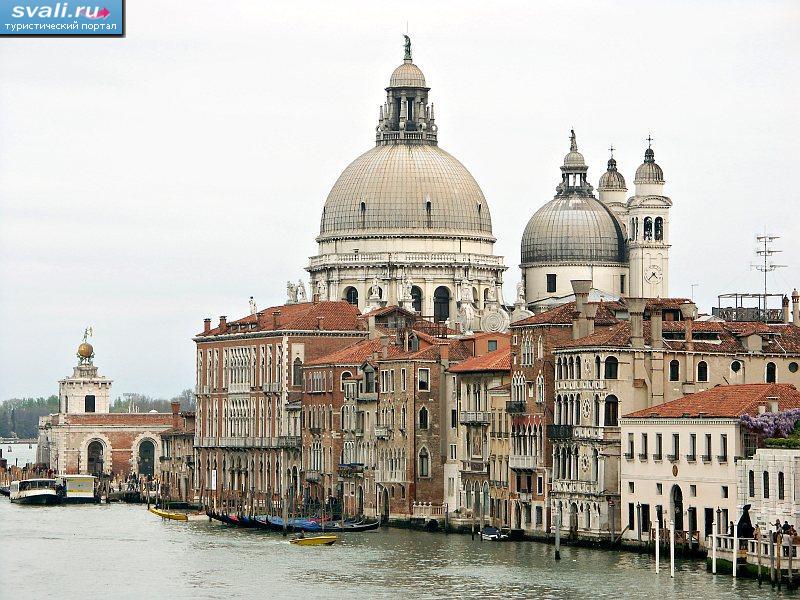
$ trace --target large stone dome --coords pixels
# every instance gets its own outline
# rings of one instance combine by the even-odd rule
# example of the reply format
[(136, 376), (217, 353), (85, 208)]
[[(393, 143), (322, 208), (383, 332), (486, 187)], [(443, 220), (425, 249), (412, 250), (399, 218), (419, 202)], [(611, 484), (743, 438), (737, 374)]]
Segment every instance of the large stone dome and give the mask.
[(377, 146), (361, 155), (344, 170), (327, 197), (321, 220), (319, 240), (341, 237), (388, 235), (435, 236), (439, 237), (466, 236), (493, 240), (490, 214), (484, 195), (474, 178), (459, 161), (436, 145), (430, 144), (391, 144)]
[(617, 264), (626, 262), (626, 242), (621, 226), (616, 218), (605, 205), (590, 195), (570, 194), (557, 196), (538, 210), (530, 219), (523, 233), (521, 245), (522, 264), (541, 263), (561, 263), (578, 262), (582, 264)]

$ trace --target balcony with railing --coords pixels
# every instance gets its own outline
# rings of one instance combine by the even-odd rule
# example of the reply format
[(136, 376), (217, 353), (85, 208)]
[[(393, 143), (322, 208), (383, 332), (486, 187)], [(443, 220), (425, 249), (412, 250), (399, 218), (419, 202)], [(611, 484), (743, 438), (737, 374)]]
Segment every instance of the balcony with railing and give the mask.
[(547, 426), (547, 435), (550, 440), (569, 440), (573, 438), (573, 426), (565, 424), (551, 424)]
[(271, 382), (263, 383), (261, 388), (263, 392), (268, 393), (276, 393), (280, 392), (280, 382)]
[(320, 472), (316, 470), (305, 470), (304, 475), (305, 481), (309, 482), (313, 482), (313, 483), (321, 481), (322, 477)]
[(536, 469), (537, 457), (533, 455), (517, 455), (513, 454), (509, 456), (508, 463), (509, 468), (513, 470), (532, 470)]
[(300, 449), (301, 445), (301, 436), (283, 435), (285, 436), (278, 436), (276, 442), (276, 446), (279, 448)]
[(471, 460), (462, 460), (462, 465), (461, 472), (469, 474), (488, 474), (488, 462), (483, 460), (477, 459), (473, 459)]
[(378, 392), (376, 391), (374, 392), (359, 392), (359, 393), (356, 399), (358, 403), (359, 402), (365, 403), (368, 402), (377, 402), (378, 398)]
[(376, 439), (389, 439), (389, 428), (385, 426), (376, 426), (374, 429)]
[(555, 479), (552, 483), (552, 491), (555, 493), (563, 493), (570, 494), (574, 493), (587, 494), (600, 494), (603, 492), (600, 488), (598, 482), (592, 481), (586, 481), (571, 479)]
[(525, 401), (514, 400), (506, 401), (506, 412), (510, 414), (524, 414), (527, 409)]
[(348, 463), (338, 465), (338, 472), (339, 476), (344, 477), (352, 477), (363, 476), (364, 470), (364, 463)]
[(487, 411), (461, 411), (459, 422), (465, 425), (488, 425), (490, 421), (490, 413)]

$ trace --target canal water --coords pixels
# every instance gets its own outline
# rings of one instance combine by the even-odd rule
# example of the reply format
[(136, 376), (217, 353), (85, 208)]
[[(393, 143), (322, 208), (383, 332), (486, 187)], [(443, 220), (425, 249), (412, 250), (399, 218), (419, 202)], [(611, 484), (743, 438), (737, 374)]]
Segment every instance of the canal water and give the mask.
[(654, 573), (652, 556), (564, 547), (561, 561), (554, 561), (552, 545), (526, 542), (499, 543), (472, 541), (469, 536), (434, 534), (392, 529), (346, 535), (334, 547), (298, 547), (290, 544), (279, 534), (230, 528), (215, 522), (163, 522), (140, 506), (122, 504), (49, 507), (27, 507), (10, 504), (5, 498), (0, 499), (0, 599), (40, 598), (134, 598), (207, 599), (258, 598), (415, 598), (538, 598), (545, 599), (694, 598), (711, 599), (780, 597), (766, 585), (760, 590), (755, 582), (707, 574), (703, 562), (679, 561), (675, 579), (670, 579), (668, 556), (658, 576)]

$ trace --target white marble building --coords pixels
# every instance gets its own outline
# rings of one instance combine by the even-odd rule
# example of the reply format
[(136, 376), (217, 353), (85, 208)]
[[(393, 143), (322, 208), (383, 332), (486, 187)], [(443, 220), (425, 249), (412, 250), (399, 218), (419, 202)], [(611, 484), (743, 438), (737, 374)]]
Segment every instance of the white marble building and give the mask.
[(404, 61), (391, 75), (385, 102), (380, 108), (375, 147), (358, 157), (345, 169), (328, 195), (321, 217), (317, 256), (311, 257), (307, 270), (311, 276), (311, 295), (323, 300), (346, 300), (362, 309), (394, 304), (415, 310), (438, 321), (462, 322), (465, 330), (504, 330), (508, 324), (506, 313), (499, 306), (502, 300), (502, 278), (506, 267), (502, 258), (493, 254), (494, 239), (488, 203), (475, 179), (459, 161), (439, 147), (437, 126), (424, 74), (412, 61), (409, 40)]
[(577, 146), (576, 135), (572, 131), (570, 150), (561, 166), (562, 180), (553, 199), (542, 207), (532, 216), (523, 233), (521, 245), (521, 266), (527, 305), (539, 313), (555, 299), (571, 294), (571, 280), (591, 280), (594, 287), (613, 295), (650, 298), (669, 296), (669, 212), (672, 202), (663, 193), (664, 179), (662, 168), (655, 162), (653, 148), (647, 147), (644, 160), (635, 173), (635, 194), (628, 199), (625, 180), (612, 156), (598, 186), (599, 197), (595, 197), (593, 189), (587, 178), (588, 167)]

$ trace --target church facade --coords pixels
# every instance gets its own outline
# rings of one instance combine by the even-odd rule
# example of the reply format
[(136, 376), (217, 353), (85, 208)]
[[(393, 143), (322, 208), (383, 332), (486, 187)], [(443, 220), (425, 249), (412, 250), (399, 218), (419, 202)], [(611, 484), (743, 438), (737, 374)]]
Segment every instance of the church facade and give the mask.
[(508, 327), (508, 314), (500, 308), (504, 266), (503, 258), (495, 255), (490, 210), (481, 188), (467, 169), (438, 145), (438, 130), (425, 76), (412, 61), (410, 43), (407, 39), (404, 62), (392, 72), (384, 103), (380, 108), (374, 148), (361, 155), (345, 169), (329, 193), (322, 212), (317, 255), (310, 258), (311, 294), (320, 300), (344, 300), (364, 310), (393, 304), (414, 310), (435, 321), (460, 322), (464, 331), (479, 329), (502, 330)]
[(597, 197), (587, 178), (588, 167), (577, 146), (576, 135), (572, 131), (570, 149), (561, 167), (562, 179), (552, 200), (540, 208), (531, 218), (524, 231), (521, 242), (521, 264), (525, 303), (536, 312), (572, 293), (571, 280), (591, 280), (595, 288), (613, 296), (643, 297), (647, 298), (668, 297), (669, 257), (669, 211), (673, 202), (664, 195), (664, 178), (662, 169), (655, 161), (653, 148), (647, 147), (643, 163), (636, 170), (634, 195), (626, 198), (628, 192), (625, 180), (612, 156), (608, 162), (607, 170), (600, 178)]

